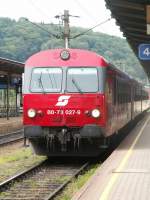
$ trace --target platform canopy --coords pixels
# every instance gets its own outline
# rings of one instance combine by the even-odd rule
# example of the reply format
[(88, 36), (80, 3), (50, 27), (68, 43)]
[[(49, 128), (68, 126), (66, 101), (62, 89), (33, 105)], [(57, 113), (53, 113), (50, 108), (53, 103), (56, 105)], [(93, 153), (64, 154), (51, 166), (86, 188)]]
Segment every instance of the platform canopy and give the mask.
[[(138, 49), (139, 51), (139, 45), (143, 44), (147, 44), (150, 45), (150, 0), (105, 0), (107, 8), (111, 9), (112, 17), (116, 19), (117, 25), (119, 25), (121, 30), (126, 38), (131, 47), (140, 61), (143, 67), (149, 78), (150, 80), (150, 61), (149, 59), (143, 60), (139, 58), (139, 54)], [(150, 48), (143, 53), (146, 53), (146, 56), (150, 57)]]
[[(19, 62), (0, 57), (0, 117), (7, 117), (8, 120), (10, 116), (18, 116), (19, 112), (19, 108), (22, 102), (22, 96), (21, 92), (22, 92), (21, 88), (22, 84), (22, 74), (24, 71), (24, 63)], [(11, 94), (10, 92), (11, 89)], [(13, 99), (12, 97), (13, 94)]]
[(24, 63), (19, 62), (12, 60), (7, 59), (0, 57), (0, 74), (12, 74), (21, 75), (24, 71)]

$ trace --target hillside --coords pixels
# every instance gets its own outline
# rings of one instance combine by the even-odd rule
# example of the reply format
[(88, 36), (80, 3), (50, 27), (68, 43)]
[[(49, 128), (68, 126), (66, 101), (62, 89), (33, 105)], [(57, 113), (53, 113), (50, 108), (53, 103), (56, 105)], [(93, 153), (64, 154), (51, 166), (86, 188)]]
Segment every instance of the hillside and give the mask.
[[(32, 24), (28, 21), (23, 18), (21, 18), (17, 21), (7, 18), (0, 18), (0, 57), (6, 57), (4, 58), (12, 59), (23, 62), (30, 56), (36, 52), (41, 50), (54, 48), (63, 47), (63, 39), (57, 39), (52, 36), (45, 31)], [(105, 57), (108, 61), (112, 63), (122, 70), (139, 80), (146, 81), (145, 74), (142, 68), (136, 58), (125, 39), (96, 32), (91, 31), (81, 36), (70, 40), (70, 47), (75, 48), (81, 48), (91, 50), (96, 52), (100, 54)], [(55, 25), (49, 24), (45, 24), (41, 23), (37, 25), (39, 25), (48, 31), (56, 35), (60, 35), (64, 29)], [(76, 27), (71, 27), (71, 36), (74, 36), (87, 30), (82, 28)]]

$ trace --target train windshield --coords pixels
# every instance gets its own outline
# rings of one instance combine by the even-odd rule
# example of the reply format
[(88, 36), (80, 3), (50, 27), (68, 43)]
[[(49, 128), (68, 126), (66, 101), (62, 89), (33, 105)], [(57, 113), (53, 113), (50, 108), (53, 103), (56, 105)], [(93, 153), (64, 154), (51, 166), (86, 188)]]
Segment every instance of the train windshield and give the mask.
[(69, 92), (77, 92), (81, 93), (86, 92), (84, 93), (93, 92), (97, 92), (98, 90), (98, 77), (97, 68), (91, 67), (92, 68), (82, 67), (80, 68), (69, 68), (67, 71), (67, 86), (66, 91)]
[(34, 68), (32, 72), (32, 76), (30, 86), (30, 91), (33, 92), (44, 92), (42, 93), (51, 92), (59, 92), (61, 91), (62, 81), (62, 69), (60, 68)]

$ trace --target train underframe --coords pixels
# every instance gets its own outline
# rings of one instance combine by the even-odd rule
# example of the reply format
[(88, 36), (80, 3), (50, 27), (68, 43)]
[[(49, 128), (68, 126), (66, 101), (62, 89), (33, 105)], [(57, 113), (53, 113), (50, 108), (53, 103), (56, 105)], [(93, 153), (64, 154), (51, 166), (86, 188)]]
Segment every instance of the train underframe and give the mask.
[(42, 155), (53, 156), (97, 156), (97, 155), (108, 147), (108, 139), (104, 137), (102, 129), (100, 127), (93, 125), (88, 125), (88, 126), (81, 129), (76, 127), (72, 128), (63, 127), (61, 128), (54, 128), (34, 126), (26, 127), (25, 130), (25, 137), (28, 138), (36, 154)]

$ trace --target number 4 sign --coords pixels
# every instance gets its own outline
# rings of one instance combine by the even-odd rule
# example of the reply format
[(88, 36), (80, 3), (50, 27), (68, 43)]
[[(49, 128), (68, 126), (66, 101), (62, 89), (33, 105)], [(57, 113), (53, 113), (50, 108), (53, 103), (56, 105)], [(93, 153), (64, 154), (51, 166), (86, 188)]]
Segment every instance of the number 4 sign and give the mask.
[(150, 60), (150, 44), (140, 44), (138, 50), (139, 55), (139, 59), (144, 60)]

